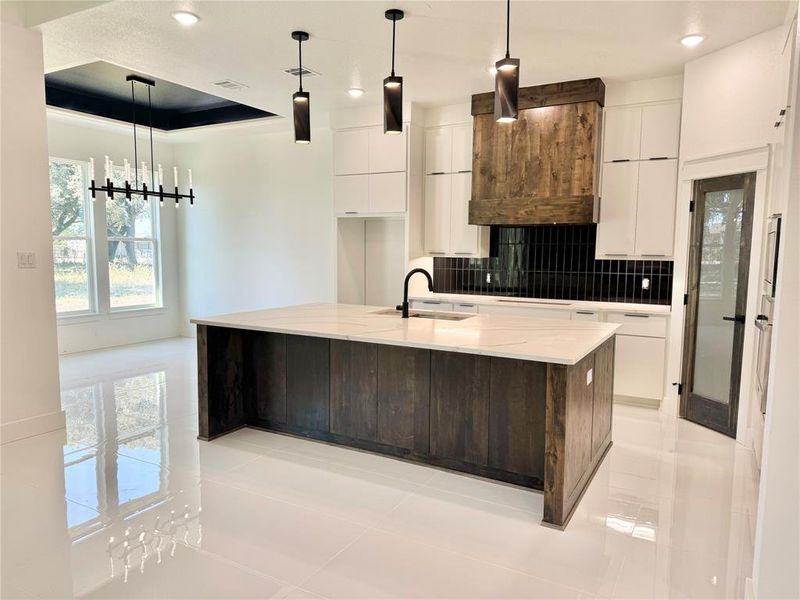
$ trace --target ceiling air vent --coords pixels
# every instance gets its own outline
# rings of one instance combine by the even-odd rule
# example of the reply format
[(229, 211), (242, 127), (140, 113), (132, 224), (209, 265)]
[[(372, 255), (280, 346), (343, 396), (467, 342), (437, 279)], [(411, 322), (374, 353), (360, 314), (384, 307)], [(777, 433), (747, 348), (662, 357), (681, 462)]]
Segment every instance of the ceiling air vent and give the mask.
[(247, 88), (248, 86), (244, 84), (228, 79), (214, 82), (211, 84), (220, 87), (224, 89), (233, 91), (236, 90), (241, 90)]
[[(308, 77), (312, 77), (319, 76), (319, 73), (305, 67), (302, 67), (302, 75), (304, 78)], [(297, 67), (290, 68), (284, 69), (284, 72), (290, 75), (297, 77), (301, 74), (301, 69)]]

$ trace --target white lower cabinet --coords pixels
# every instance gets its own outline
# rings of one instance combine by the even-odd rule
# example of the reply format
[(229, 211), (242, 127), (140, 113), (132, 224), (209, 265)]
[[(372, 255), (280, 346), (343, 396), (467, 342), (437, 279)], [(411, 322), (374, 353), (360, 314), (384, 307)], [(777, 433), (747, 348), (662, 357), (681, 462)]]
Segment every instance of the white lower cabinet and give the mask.
[(664, 338), (623, 335), (617, 334), (615, 342), (614, 395), (618, 395), (656, 400), (660, 401), (663, 396), (663, 389), (664, 369), (666, 344)]
[(571, 320), (594, 321), (596, 322), (601, 320), (600, 317), (600, 313), (595, 311), (589, 311), (577, 310), (571, 312)]
[(478, 312), (481, 314), (492, 314), (512, 316), (522, 316), (539, 319), (555, 319), (570, 320), (570, 312), (566, 310), (552, 309), (524, 306), (508, 306), (493, 304), (489, 305), (481, 305)]
[(446, 302), (435, 300), (412, 300), (410, 303), (410, 308), (420, 310), (425, 310), (451, 312), (455, 309), (453, 303)]

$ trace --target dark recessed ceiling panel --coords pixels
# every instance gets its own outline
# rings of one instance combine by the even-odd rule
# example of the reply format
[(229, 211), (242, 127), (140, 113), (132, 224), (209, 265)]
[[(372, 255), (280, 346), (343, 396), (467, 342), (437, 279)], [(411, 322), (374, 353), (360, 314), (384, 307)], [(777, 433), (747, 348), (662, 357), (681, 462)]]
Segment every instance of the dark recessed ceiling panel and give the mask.
[[(131, 101), (131, 83), (125, 80), (128, 74), (135, 74), (153, 80), (149, 75), (140, 73), (101, 61), (45, 74), (46, 97), (47, 105), (131, 123), (134, 117)], [(151, 90), (153, 127), (165, 131), (271, 117), (275, 114), (156, 78), (156, 84)], [(136, 123), (141, 124), (149, 123), (147, 86), (137, 83), (135, 87), (136, 101)]]

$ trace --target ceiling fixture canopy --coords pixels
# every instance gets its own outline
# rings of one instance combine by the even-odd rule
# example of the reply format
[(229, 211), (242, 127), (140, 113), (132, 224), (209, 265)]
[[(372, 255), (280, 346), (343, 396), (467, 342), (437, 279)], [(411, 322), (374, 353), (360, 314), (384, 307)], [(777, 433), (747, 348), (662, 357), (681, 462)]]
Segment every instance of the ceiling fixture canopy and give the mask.
[(390, 9), (385, 12), (385, 18), (392, 21), (392, 57), (391, 72), (390, 76), (384, 79), (383, 85), (384, 107), (384, 132), (387, 134), (402, 134), (403, 126), (402, 110), (403, 94), (402, 90), (403, 78), (395, 75), (395, 56), (396, 22), (404, 18), (404, 11), (397, 9)]
[[(174, 192), (165, 192), (162, 164), (157, 165), (158, 185), (156, 189), (156, 172), (153, 149), (152, 102), (151, 91), (156, 81), (130, 73), (125, 79), (131, 83), (131, 108), (133, 116), (133, 132), (134, 150), (133, 171), (128, 160), (124, 158), (124, 186), (115, 185), (116, 176), (113, 162), (106, 154), (104, 164), (104, 185), (97, 186), (95, 178), (95, 165), (94, 158), (89, 158), (89, 168), (90, 190), (94, 202), (97, 192), (105, 193), (108, 199), (113, 199), (115, 193), (123, 194), (129, 202), (134, 195), (143, 197), (145, 202), (157, 196), (163, 208), (164, 199), (174, 199), (176, 208), (179, 208), (181, 199), (189, 199), (190, 206), (194, 204), (192, 170), (188, 169), (188, 194), (179, 193), (178, 168), (173, 166)], [(135, 87), (136, 83), (147, 86), (147, 104), (149, 135), (150, 157), (149, 178), (147, 162), (141, 161), (141, 172), (139, 168), (138, 155)], [(148, 187), (148, 179), (150, 179), (150, 187)]]
[(311, 142), (310, 119), (310, 93), (303, 91), (302, 83), (303, 74), (302, 57), (302, 42), (309, 40), (309, 33), (302, 31), (293, 31), (291, 37), (298, 42), (299, 90), (293, 94), (293, 113), (294, 121), (295, 143), (302, 144), (307, 144)]
[(496, 62), (494, 106), (494, 116), (497, 122), (512, 122), (517, 119), (518, 111), (519, 75), (520, 59), (510, 57), (510, 0), (507, 0), (506, 54), (504, 58)]

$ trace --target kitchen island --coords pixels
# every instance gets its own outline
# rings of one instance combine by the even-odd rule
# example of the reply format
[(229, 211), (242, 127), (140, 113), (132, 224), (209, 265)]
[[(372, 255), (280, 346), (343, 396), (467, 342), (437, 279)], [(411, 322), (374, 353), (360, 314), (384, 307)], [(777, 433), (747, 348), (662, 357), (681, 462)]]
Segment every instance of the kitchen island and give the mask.
[(611, 444), (614, 336), (618, 324), (577, 321), (557, 321), (494, 315), (438, 314), (412, 311), (418, 315), (404, 320), (393, 310), (371, 306), (320, 304), (271, 309), (193, 320), (197, 327), (198, 359), (199, 439), (210, 440), (245, 426), (307, 437), (478, 475), (544, 491), (543, 524), (565, 527), (595, 471)]

